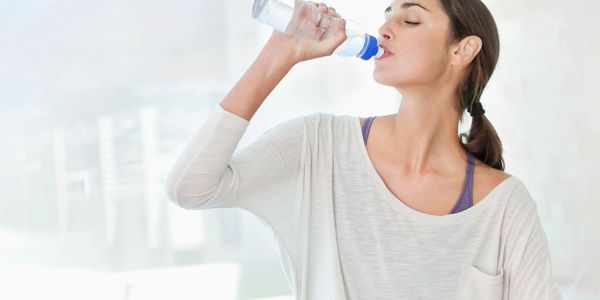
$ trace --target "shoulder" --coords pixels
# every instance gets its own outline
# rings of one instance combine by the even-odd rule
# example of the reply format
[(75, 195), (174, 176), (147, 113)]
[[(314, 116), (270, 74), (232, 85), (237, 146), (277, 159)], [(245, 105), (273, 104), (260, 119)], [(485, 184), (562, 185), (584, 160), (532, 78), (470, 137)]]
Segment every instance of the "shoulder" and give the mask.
[(513, 175), (510, 179), (510, 185), (504, 189), (504, 195), (499, 199), (501, 204), (497, 211), (502, 217), (502, 235), (506, 237), (508, 243), (517, 243), (524, 245), (531, 236), (541, 225), (541, 221), (537, 203), (526, 184), (520, 179)]
[[(530, 218), (537, 214), (537, 204), (528, 187), (525, 182), (518, 177), (495, 169), (491, 172), (497, 173), (496, 177), (488, 181), (489, 186), (494, 184), (494, 183), (506, 185), (504, 190), (505, 194), (505, 201), (506, 213), (515, 216), (521, 216), (518, 218)], [(505, 173), (510, 176), (505, 177)]]
[[(369, 118), (365, 117), (359, 117), (360, 123), (361, 128), (365, 126), (364, 125), (366, 121)], [(384, 119), (385, 116), (374, 116), (376, 118), (373, 121), (376, 119)]]
[[(393, 118), (394, 114), (389, 114), (391, 115), (375, 115), (370, 117), (377, 119), (378, 120), (386, 120), (385, 122), (389, 121)], [(359, 116), (361, 128), (369, 117), (360, 117)], [(377, 121), (380, 122), (382, 121)]]
[(513, 175), (498, 169), (493, 168), (479, 160), (475, 158), (475, 173), (476, 179), (481, 186), (485, 189), (491, 189), (510, 177), (514, 176)]
[(315, 139), (318, 135), (323, 134), (337, 126), (343, 116), (338, 116), (330, 113), (322, 112), (312, 112), (286, 119), (269, 128), (263, 133), (262, 138), (278, 142), (293, 140), (297, 141), (311, 139), (311, 140)]
[(474, 204), (482, 200), (490, 193), (502, 185), (509, 185), (504, 190), (509, 193), (509, 198), (516, 197), (523, 198), (524, 191), (528, 196), (527, 189), (522, 181), (514, 175), (508, 173), (504, 171), (493, 168), (489, 166), (477, 159), (475, 159), (475, 171), (473, 187), (473, 200)]
[(307, 126), (314, 129), (324, 133), (329, 131), (336, 132), (346, 132), (356, 126), (356, 119), (360, 118), (360, 125), (362, 126), (365, 118), (364, 118), (349, 114), (337, 114), (329, 112), (315, 112), (307, 114), (301, 116), (304, 120)]
[(322, 119), (328, 115), (327, 113), (319, 112), (315, 112), (313, 113), (304, 114), (289, 118), (281, 121), (274, 126), (270, 127), (266, 132), (283, 132), (285, 133), (289, 131), (297, 131), (318, 122), (318, 120)]

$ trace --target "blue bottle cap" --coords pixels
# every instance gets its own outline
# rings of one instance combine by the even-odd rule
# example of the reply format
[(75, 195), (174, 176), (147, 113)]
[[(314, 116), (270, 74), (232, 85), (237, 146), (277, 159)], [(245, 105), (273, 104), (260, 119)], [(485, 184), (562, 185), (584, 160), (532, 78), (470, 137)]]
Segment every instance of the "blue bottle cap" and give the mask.
[(377, 39), (374, 36), (367, 34), (367, 41), (365, 46), (361, 52), (362, 53), (359, 57), (364, 60), (368, 60), (372, 57), (378, 53), (379, 47), (377, 43)]

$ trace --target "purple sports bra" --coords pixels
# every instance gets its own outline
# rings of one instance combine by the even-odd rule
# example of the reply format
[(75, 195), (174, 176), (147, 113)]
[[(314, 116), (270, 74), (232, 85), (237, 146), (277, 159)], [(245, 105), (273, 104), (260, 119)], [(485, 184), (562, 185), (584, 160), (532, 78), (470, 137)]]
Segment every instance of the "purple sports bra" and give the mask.
[[(473, 181), (474, 169), (474, 157), (472, 153), (468, 151), (468, 155), (466, 173), (464, 182), (462, 190), (458, 200), (453, 208), (450, 213), (451, 214), (460, 212), (467, 209), (473, 205), (472, 200)], [(369, 132), (373, 119), (377, 116), (373, 116), (367, 118), (363, 127), (362, 128), (362, 132), (363, 138), (365, 145), (366, 145)]]

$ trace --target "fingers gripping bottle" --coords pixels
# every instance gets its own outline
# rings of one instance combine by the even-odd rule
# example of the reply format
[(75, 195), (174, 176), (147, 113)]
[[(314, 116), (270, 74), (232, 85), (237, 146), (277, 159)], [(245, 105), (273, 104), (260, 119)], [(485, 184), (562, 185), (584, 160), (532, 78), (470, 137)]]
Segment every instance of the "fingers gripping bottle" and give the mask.
[[(379, 58), (383, 54), (384, 50), (378, 46), (377, 41), (375, 37), (364, 32), (358, 24), (352, 21), (346, 20), (346, 32), (347, 38), (333, 53), (339, 56), (346, 57), (355, 56), (367, 61), (373, 57)], [(294, 8), (285, 3), (280, 0), (255, 0), (252, 13), (254, 19), (262, 23), (270, 26), (276, 30), (284, 32), (293, 15)]]

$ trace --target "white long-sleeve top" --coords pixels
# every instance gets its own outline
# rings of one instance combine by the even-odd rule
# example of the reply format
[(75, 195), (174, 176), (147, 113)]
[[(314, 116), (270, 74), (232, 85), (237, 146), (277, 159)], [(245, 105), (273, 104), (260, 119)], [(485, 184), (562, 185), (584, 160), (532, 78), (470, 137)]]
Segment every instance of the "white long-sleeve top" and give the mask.
[(271, 231), (278, 247), (284, 274), (295, 299), (326, 300), (367, 299), (472, 299), (483, 300), (508, 299), (513, 300), (562, 299), (553, 277), (551, 258), (546, 236), (537, 212), (537, 206), (523, 182), (515, 176), (508, 177), (475, 205), (458, 213), (440, 216), (420, 212), (401, 202), (387, 188), (371, 162), (363, 142), (359, 117), (318, 112), (290, 119), (268, 130), (254, 142), (240, 150), (235, 150), (248, 125), (249, 121), (217, 105), (195, 134), (169, 173), (165, 187), (172, 202), (187, 209), (239, 208), (254, 214)]

